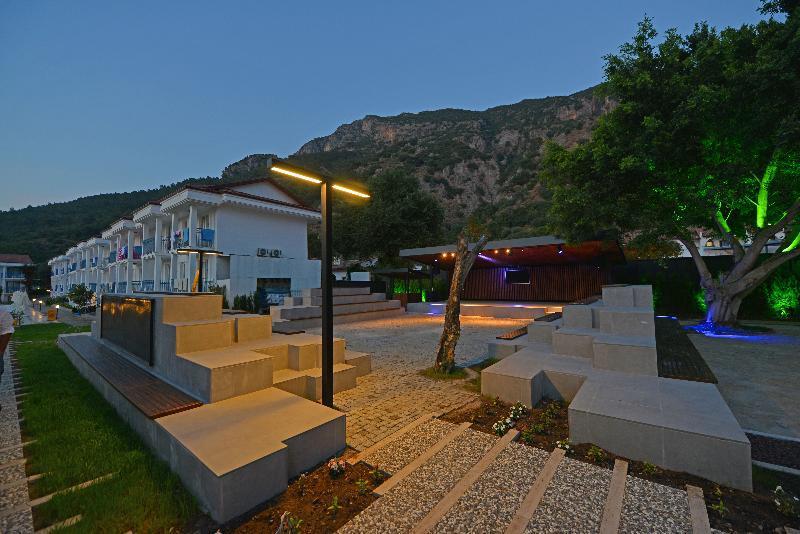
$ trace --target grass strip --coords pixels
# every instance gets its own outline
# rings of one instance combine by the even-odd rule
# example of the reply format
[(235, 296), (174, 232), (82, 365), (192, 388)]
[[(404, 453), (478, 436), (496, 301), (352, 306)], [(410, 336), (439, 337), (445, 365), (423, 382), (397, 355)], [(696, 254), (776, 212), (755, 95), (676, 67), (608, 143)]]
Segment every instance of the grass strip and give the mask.
[(66, 356), (55, 344), (58, 334), (78, 332), (87, 329), (56, 323), (21, 326), (13, 336), (23, 384), (29, 388), (21, 409), (24, 417), (23, 441), (37, 440), (25, 449), (29, 474), (46, 473), (31, 484), (32, 498), (62, 490), (110, 473), (115, 473), (114, 477), (83, 489), (59, 494), (34, 510), (34, 526), (38, 529), (76, 515), (82, 515), (82, 520), (64, 530), (71, 532), (123, 532), (129, 530), (140, 532), (166, 531), (186, 524), (198, 511), (195, 501), (165, 464), (153, 456), (139, 438), (94, 388), (78, 373)]

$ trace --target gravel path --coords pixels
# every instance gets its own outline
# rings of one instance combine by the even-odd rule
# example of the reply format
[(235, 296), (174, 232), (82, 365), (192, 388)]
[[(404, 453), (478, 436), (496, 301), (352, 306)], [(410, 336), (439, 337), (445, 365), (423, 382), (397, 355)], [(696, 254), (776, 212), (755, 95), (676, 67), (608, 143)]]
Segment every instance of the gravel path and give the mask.
[(531, 521), (526, 529), (526, 533), (530, 534), (534, 533), (577, 532), (585, 533), (598, 532), (611, 478), (612, 471), (576, 460), (565, 458), (554, 475)]
[(377, 467), (389, 473), (394, 473), (412, 461), (454, 429), (457, 425), (437, 419), (433, 419), (418, 426), (401, 437), (376, 451), (363, 460), (372, 467)]
[(11, 347), (4, 356), (4, 371), (0, 377), (0, 532), (33, 533), (33, 521), (29, 500), (28, 489), (24, 464), (20, 462), (23, 458), (16, 400), (10, 357)]
[(674, 533), (683, 532), (688, 533), (692, 531), (688, 505), (688, 498), (685, 491), (661, 485), (631, 476), (627, 476), (620, 528), (620, 532), (625, 533), (655, 532)]
[(456, 532), (503, 533), (550, 455), (540, 449), (512, 442), (504, 449), (476, 482), (457, 502), (435, 527), (433, 532), (445, 534)]
[(344, 533), (407, 532), (428, 513), (455, 484), (492, 446), (498, 439), (488, 434), (467, 429), (463, 436), (459, 437), (383, 496), (368, 507), (338, 532)]

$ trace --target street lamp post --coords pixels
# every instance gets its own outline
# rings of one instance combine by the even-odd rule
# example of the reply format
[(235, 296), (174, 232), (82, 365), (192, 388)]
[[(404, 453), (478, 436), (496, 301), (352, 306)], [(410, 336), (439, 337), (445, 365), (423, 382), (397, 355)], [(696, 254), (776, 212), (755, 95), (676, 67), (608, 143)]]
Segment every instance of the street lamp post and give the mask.
[(322, 404), (329, 407), (333, 407), (333, 295), (332, 214), (332, 198), (334, 189), (361, 198), (369, 198), (369, 194), (345, 185), (328, 177), (284, 162), (274, 158), (268, 163), (272, 172), (320, 185), (321, 215), (321, 279), (320, 284), (322, 295), (321, 318), (322, 350)]

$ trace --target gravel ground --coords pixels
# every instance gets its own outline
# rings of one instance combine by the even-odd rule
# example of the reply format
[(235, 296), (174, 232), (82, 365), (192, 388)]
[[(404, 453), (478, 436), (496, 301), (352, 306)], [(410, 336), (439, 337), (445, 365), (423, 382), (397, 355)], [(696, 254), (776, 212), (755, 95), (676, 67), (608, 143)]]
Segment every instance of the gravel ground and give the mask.
[(435, 527), (433, 532), (445, 534), (456, 532), (495, 533), (504, 532), (546, 461), (550, 454), (540, 449), (511, 442), (501, 453), (477, 481), (457, 502)]
[(499, 439), (490, 435), (468, 429), (463, 436), (454, 441), (383, 496), (372, 504), (338, 532), (344, 533), (407, 532), (426, 515), (453, 486), (492, 446)]
[(388, 444), (363, 460), (372, 467), (377, 467), (389, 473), (395, 473), (413, 460), (458, 426), (438, 419), (433, 419), (418, 426), (404, 435), (399, 439)]
[(612, 471), (568, 458), (561, 463), (549, 485), (531, 521), (526, 529), (526, 533), (581, 532), (598, 532), (609, 487)]
[(661, 532), (668, 533), (691, 532), (691, 521), (689, 511), (687, 493), (683, 491), (651, 482), (631, 476), (627, 476), (620, 528), (620, 533)]

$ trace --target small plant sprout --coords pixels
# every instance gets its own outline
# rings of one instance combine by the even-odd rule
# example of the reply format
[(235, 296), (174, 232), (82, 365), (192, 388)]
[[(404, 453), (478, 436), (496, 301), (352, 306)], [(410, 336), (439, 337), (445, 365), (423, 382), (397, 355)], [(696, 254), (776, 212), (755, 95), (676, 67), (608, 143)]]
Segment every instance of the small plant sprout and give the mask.
[(600, 448), (593, 444), (589, 449), (586, 455), (586, 458), (594, 463), (600, 463), (606, 460), (606, 453)]
[(281, 515), (279, 528), (277, 532), (284, 534), (299, 534), (303, 520), (295, 517), (291, 515), (287, 510)]
[(642, 465), (642, 471), (644, 474), (652, 476), (653, 475), (658, 471), (658, 467), (655, 465), (649, 462), (644, 462)]
[(720, 518), (724, 518), (728, 511), (728, 510), (724, 503), (722, 499), (719, 499), (717, 503), (708, 506), (718, 514)]
[(775, 496), (774, 502), (778, 511), (787, 517), (796, 518), (800, 518), (800, 499), (783, 489), (781, 485), (778, 485), (773, 492)]
[(534, 439), (533, 435), (534, 431), (531, 429), (526, 429), (524, 430), (523, 430), (520, 437), (521, 441), (529, 445), (533, 444), (534, 443)]
[(356, 484), (358, 488), (359, 493), (363, 495), (367, 492), (368, 488), (368, 484), (366, 480), (362, 478), (359, 478), (356, 482)]
[(378, 465), (375, 465), (374, 469), (369, 472), (370, 475), (375, 482), (375, 483), (379, 483), (383, 481), (385, 477), (385, 476), (384, 472), (380, 469)]
[(566, 455), (572, 454), (573, 450), (572, 445), (568, 437), (565, 439), (556, 441), (556, 447), (564, 450)]
[(512, 406), (510, 411), (509, 418), (513, 420), (513, 421), (517, 421), (526, 415), (527, 411), (526, 407), (519, 401)]
[(329, 470), (330, 475), (335, 478), (341, 475), (345, 472), (346, 468), (346, 462), (343, 460), (334, 458), (329, 461), (327, 465)]
[(499, 436), (502, 436), (512, 428), (514, 427), (514, 421), (509, 417), (507, 418), (496, 422), (492, 427), (493, 432)]
[(329, 511), (335, 516), (341, 507), (338, 500), (338, 496), (334, 496), (331, 504), (328, 508), (328, 512)]

